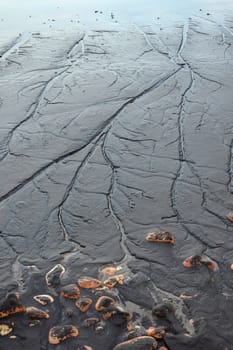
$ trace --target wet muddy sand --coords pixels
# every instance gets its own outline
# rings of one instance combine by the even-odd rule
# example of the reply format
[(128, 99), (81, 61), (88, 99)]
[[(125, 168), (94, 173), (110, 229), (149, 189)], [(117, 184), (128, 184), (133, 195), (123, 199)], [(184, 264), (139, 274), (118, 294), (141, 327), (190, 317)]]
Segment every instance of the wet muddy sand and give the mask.
[(35, 31), (14, 35), (2, 35), (0, 39), (0, 219), (0, 350), (68, 350), (142, 350), (233, 349), (232, 317), (233, 303), (233, 225), (232, 221), (233, 165), (233, 17), (227, 16), (220, 23), (210, 15), (199, 15), (164, 25), (155, 22), (151, 24), (112, 25), (63, 31)]

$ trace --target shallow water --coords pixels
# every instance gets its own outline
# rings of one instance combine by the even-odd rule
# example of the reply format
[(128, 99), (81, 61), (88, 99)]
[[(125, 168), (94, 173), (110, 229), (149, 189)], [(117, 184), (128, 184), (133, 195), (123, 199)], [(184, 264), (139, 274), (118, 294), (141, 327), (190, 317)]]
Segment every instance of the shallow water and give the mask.
[(206, 16), (209, 14), (216, 17), (228, 14), (233, 10), (233, 2), (230, 0), (191, 0), (187, 1), (179, 0), (156, 0), (149, 0), (145, 1), (141, 0), (127, 0), (90, 0), (80, 2), (76, 0), (43, 0), (39, 1), (23, 0), (1, 0), (0, 5), (0, 31), (17, 31), (49, 29), (49, 30), (58, 29), (71, 28), (81, 24), (85, 25), (92, 24), (110, 24), (117, 25), (130, 22), (141, 23), (147, 23), (153, 21), (160, 21), (162, 23), (168, 19), (183, 19), (191, 15), (199, 15)]

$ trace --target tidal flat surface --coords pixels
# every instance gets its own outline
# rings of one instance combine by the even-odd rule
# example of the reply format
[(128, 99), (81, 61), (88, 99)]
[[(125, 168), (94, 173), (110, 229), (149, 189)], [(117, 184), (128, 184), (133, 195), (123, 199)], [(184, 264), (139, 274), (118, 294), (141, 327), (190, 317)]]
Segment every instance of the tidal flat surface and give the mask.
[[(232, 319), (233, 301), (233, 223), (226, 217), (233, 209), (233, 78), (233, 18), (230, 3), (206, 2), (182, 7), (178, 14), (168, 21), (169, 5), (163, 12), (165, 19), (156, 14), (149, 18), (149, 2), (143, 15), (139, 16), (141, 3), (137, 2), (128, 19), (123, 17), (123, 2), (119, 2), (119, 16), (112, 3), (83, 8), (83, 16), (75, 23), (45, 15), (40, 7), (37, 19), (33, 20), (36, 1), (15, 19), (15, 27), (10, 26), (10, 4), (2, 1), (0, 45), (0, 291), (0, 325), (5, 324), (13, 329), (8, 335), (0, 335), (0, 350), (21, 350), (82, 349), (85, 344), (96, 350), (111, 350), (118, 344), (128, 339), (131, 326), (136, 335), (145, 335), (149, 326), (165, 327), (165, 335), (158, 342), (157, 348), (164, 346), (169, 350), (233, 349)], [(91, 298), (94, 304), (83, 314), (75, 305), (75, 301), (60, 295), (65, 286), (76, 283), (78, 278), (84, 275), (99, 278), (103, 287), (108, 275), (100, 272), (101, 268), (114, 265), (117, 275), (124, 275), (124, 282), (108, 289), (81, 289), (81, 297)], [(126, 324), (123, 311), (108, 309), (116, 315), (107, 319), (93, 306), (101, 295), (111, 296), (123, 309), (131, 314), (130, 327)], [(71, 324), (79, 329), (79, 336), (67, 340), (56, 346), (48, 342), (49, 329), (54, 326)], [(174, 235), (174, 245), (146, 241), (148, 232), (169, 231)], [(36, 306), (49, 313), (49, 319), (31, 319), (25, 307)], [(41, 306), (33, 297), (42, 294), (50, 295), (55, 301)], [(24, 307), (19, 315), (3, 316), (21, 303)], [(189, 256), (200, 256), (190, 268), (183, 263)], [(10, 300), (4, 301), (8, 292), (20, 293)], [(86, 319), (91, 317), (98, 319), (87, 326)], [(58, 12), (62, 4), (54, 1), (49, 4), (58, 6)], [(85, 16), (90, 19), (87, 26)]]

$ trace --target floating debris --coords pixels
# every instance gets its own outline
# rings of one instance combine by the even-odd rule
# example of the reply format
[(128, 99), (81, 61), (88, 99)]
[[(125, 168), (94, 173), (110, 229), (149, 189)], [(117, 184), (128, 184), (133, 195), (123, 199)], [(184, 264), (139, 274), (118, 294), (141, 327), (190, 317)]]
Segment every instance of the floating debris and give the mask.
[(52, 303), (54, 302), (54, 298), (52, 296), (45, 294), (41, 294), (43, 295), (38, 295), (33, 297), (33, 299), (42, 305), (47, 305), (48, 303)]
[(18, 293), (11, 293), (7, 295), (6, 298), (3, 303), (0, 307), (0, 319), (3, 318), (5, 318), (11, 315), (22, 313), (26, 313), (26, 309), (24, 305), (20, 302)]
[(199, 267), (203, 265), (207, 266), (209, 269), (214, 270), (214, 271), (218, 269), (218, 267), (216, 263), (210, 258), (204, 255), (194, 255), (187, 258), (183, 261), (183, 266), (188, 268), (193, 267)]
[(148, 242), (163, 243), (168, 243), (172, 245), (174, 245), (174, 236), (171, 232), (167, 231), (160, 231), (156, 232), (152, 232), (148, 233), (146, 239)]
[(50, 317), (48, 313), (35, 307), (31, 306), (26, 308), (26, 313), (29, 317), (35, 319), (33, 318), (38, 319), (49, 319), (49, 317)]
[(97, 301), (95, 307), (95, 308), (97, 311), (101, 311), (105, 310), (109, 307), (113, 305), (115, 302), (116, 301), (112, 298), (107, 296), (101, 296)]
[(75, 304), (78, 309), (82, 312), (84, 313), (88, 311), (93, 302), (92, 299), (91, 299), (87, 297), (83, 297), (79, 299)]
[(13, 327), (5, 324), (0, 324), (0, 336), (4, 336), (7, 335), (13, 331)]
[(57, 264), (47, 273), (45, 277), (47, 285), (50, 286), (55, 286), (59, 284), (60, 283), (60, 279), (63, 274), (64, 274), (65, 270), (65, 269), (61, 264)]
[(147, 336), (140, 336), (126, 341), (119, 344), (114, 347), (113, 350), (149, 350), (156, 349), (157, 347), (157, 342), (153, 337)]
[(65, 325), (61, 326), (56, 326), (50, 329), (48, 339), (50, 344), (58, 344), (69, 338), (77, 337), (79, 333), (77, 328), (75, 326), (71, 325)]
[(233, 223), (233, 212), (229, 212), (227, 215), (227, 219), (231, 222)]
[(101, 286), (101, 281), (100, 281), (97, 279), (91, 277), (83, 276), (84, 277), (79, 277), (77, 282), (80, 287), (80, 288), (89, 289), (93, 289), (97, 288)]
[(123, 285), (124, 281), (124, 275), (114, 275), (116, 276), (112, 276), (108, 278), (108, 279), (104, 281), (104, 286), (108, 288), (109, 289), (110, 289), (116, 286), (117, 285)]
[(76, 350), (92, 350), (94, 349), (90, 346), (85, 345), (80, 348), (80, 347)]
[(71, 299), (78, 299), (80, 295), (80, 291), (79, 287), (75, 284), (69, 284), (69, 285), (62, 287), (61, 291), (61, 295), (66, 298)]

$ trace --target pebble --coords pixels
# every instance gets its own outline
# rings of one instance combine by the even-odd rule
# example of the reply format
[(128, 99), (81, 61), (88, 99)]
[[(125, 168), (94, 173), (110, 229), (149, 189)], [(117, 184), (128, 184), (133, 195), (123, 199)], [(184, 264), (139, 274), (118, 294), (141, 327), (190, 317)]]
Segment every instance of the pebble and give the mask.
[(124, 281), (124, 275), (114, 275), (116, 276), (112, 276), (108, 278), (108, 279), (104, 281), (104, 286), (110, 289), (118, 285), (123, 285)]
[(146, 240), (150, 242), (161, 243), (168, 243), (172, 245), (174, 245), (174, 236), (171, 232), (167, 231), (160, 231), (156, 232), (151, 232), (147, 234)]
[(61, 295), (66, 298), (71, 299), (78, 299), (80, 295), (80, 290), (76, 284), (69, 284), (69, 285), (62, 287), (61, 291)]
[(100, 281), (97, 279), (91, 277), (83, 276), (81, 277), (79, 277), (77, 282), (80, 288), (89, 289), (93, 289), (97, 288), (101, 286), (101, 281)]
[(52, 296), (45, 294), (41, 294), (43, 295), (37, 295), (33, 297), (33, 299), (42, 305), (47, 305), (48, 303), (52, 303), (54, 302), (54, 298)]
[(233, 212), (229, 212), (227, 215), (227, 219), (231, 222), (233, 223)]
[(77, 337), (79, 334), (78, 330), (75, 326), (71, 325), (65, 325), (61, 326), (56, 326), (50, 329), (48, 339), (50, 344), (58, 344), (69, 338)]
[(7, 335), (13, 331), (13, 327), (10, 326), (5, 324), (0, 324), (0, 336), (4, 336)]
[(140, 336), (142, 337), (137, 337), (127, 341), (121, 343), (117, 345), (112, 349), (114, 350), (149, 350), (156, 349), (157, 345), (157, 341), (152, 337), (146, 336)]
[(65, 269), (61, 264), (57, 264), (48, 272), (47, 273), (45, 277), (47, 285), (50, 286), (55, 286), (59, 284), (60, 283), (60, 279), (63, 274), (64, 274), (65, 270)]
[(88, 311), (91, 306), (93, 302), (92, 299), (85, 297), (83, 297), (79, 299), (75, 304), (78, 309), (82, 312), (84, 313)]
[(110, 306), (112, 306), (115, 302), (116, 301), (112, 298), (107, 296), (101, 296), (97, 301), (95, 307), (95, 308), (97, 311), (101, 311), (105, 310)]
[(38, 319), (49, 319), (49, 317), (50, 317), (48, 313), (35, 307), (31, 306), (26, 308), (26, 315), (27, 313), (28, 317)]

